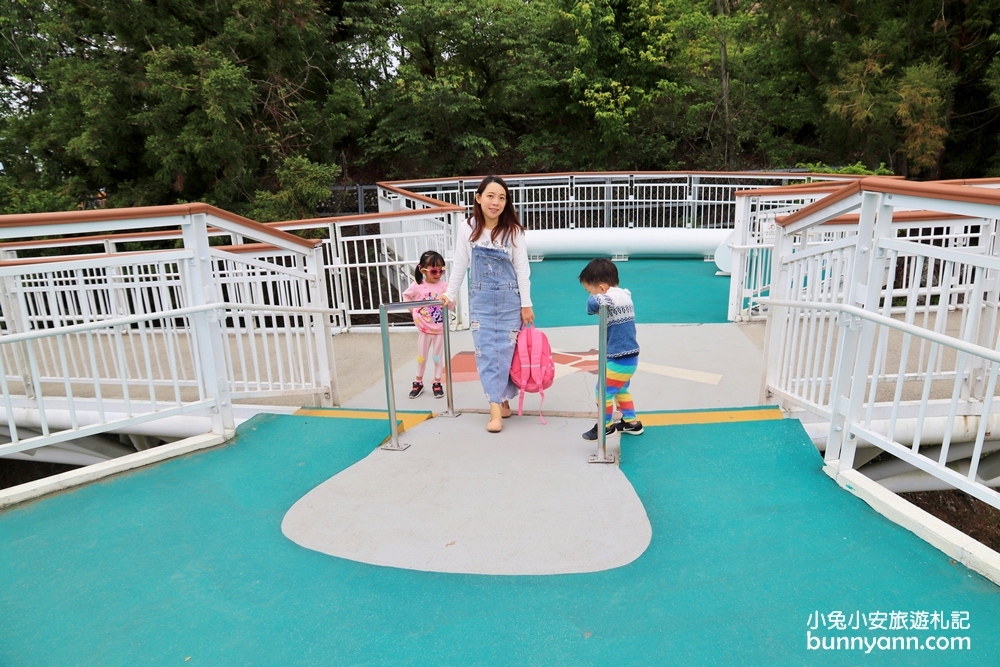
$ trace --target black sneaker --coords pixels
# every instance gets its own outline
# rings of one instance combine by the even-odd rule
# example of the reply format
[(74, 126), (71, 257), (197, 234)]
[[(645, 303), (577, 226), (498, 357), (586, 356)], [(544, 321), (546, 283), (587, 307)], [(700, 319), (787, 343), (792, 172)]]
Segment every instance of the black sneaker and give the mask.
[(627, 422), (623, 419), (621, 419), (613, 425), (620, 432), (632, 435), (637, 435), (642, 434), (644, 430), (641, 422), (637, 420), (631, 422)]
[(433, 382), (432, 385), (432, 390), (434, 398), (442, 398), (444, 395), (444, 393), (441, 382)]
[(414, 381), (412, 385), (412, 388), (409, 394), (409, 398), (413, 399), (419, 396), (423, 391), (424, 386), (423, 383)]
[[(598, 439), (597, 425), (595, 424), (590, 430), (582, 434), (583, 439), (590, 441), (594, 441)], [(605, 433), (607, 437), (615, 432), (616, 428), (614, 423), (609, 423), (606, 427)]]

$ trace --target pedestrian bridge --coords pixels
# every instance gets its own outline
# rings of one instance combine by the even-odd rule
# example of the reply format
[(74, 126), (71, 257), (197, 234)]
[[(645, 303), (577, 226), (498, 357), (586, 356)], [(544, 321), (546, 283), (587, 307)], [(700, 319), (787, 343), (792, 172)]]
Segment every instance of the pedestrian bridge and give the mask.
[[(229, 443), (6, 510), (0, 517), (5, 544), (0, 560), (4, 665), (189, 661), (210, 664), (790, 664), (942, 664), (994, 664), (1000, 600), (996, 586), (879, 514), (824, 474), (820, 455), (799, 423), (758, 412), (736, 422), (729, 411), (669, 413), (671, 425), (647, 426), (644, 435), (621, 441), (621, 468), (586, 464), (591, 445), (578, 437), (590, 419), (555, 417), (544, 427), (533, 417), (512, 418), (501, 434), (450, 442), (448, 433), (483, 415), (423, 421), (407, 432), (417, 441), (403, 453), (376, 449), (389, 432), (383, 420), (339, 416), (335, 409), (327, 415), (260, 415), (244, 423)], [(388, 567), (304, 547), (282, 532), (290, 509), (356, 466), (390, 471), (381, 486), (359, 488), (311, 508), (342, 519), (345, 508), (361, 513), (353, 524), (319, 523), (331, 545), (355, 544), (397, 559)], [(611, 517), (628, 514), (602, 491), (613, 475), (626, 480), (648, 521), (647, 545), (629, 562), (601, 563), (623, 536)], [(923, 650), (812, 650), (807, 638), (861, 637), (872, 643), (898, 638), (971, 637), (971, 648), (945, 654)], [(427, 566), (485, 546), (504, 561), (477, 560), (491, 572), (455, 574)], [(532, 559), (565, 564), (573, 573), (503, 574), (494, 563), (512, 568)], [(836, 613), (863, 624), (855, 631), (835, 628)], [(398, 489), (407, 466), (426, 478)], [(461, 457), (431, 462), (428, 455), (449, 449)]]
[[(547, 329), (559, 366), (539, 423), (536, 396), (526, 398), (527, 415), (506, 420), (501, 434), (488, 434), (474, 364), (460, 312), (452, 336), (453, 391), (460, 417), (442, 417), (442, 400), (403, 398), (415, 364), (404, 360), (393, 371), (406, 451), (385, 451), (377, 447), (390, 435), (379, 353), (364, 352), (357, 331), (370, 313), (347, 311), (321, 244), (207, 209), (186, 212), (178, 224), (186, 248), (157, 256), (115, 252), (45, 261), (8, 258), (0, 340), (5, 413), (12, 436), (0, 452), (28, 455), (87, 436), (176, 430), (171, 442), (2, 492), (0, 664), (128, 664), (143, 661), (205, 664), (939, 664), (952, 659), (993, 665), (1000, 641), (996, 554), (905, 503), (864, 474), (870, 449), (889, 452), (898, 443), (891, 429), (879, 437), (872, 424), (885, 417), (990, 413), (995, 362), (962, 323), (975, 311), (968, 296), (992, 288), (990, 253), (944, 258), (981, 263), (950, 284), (917, 280), (914, 259), (905, 288), (917, 295), (909, 315), (904, 302), (889, 303), (904, 311), (853, 315), (839, 323), (795, 310), (817, 310), (851, 283), (840, 263), (804, 263), (770, 287), (770, 275), (746, 273), (763, 262), (763, 234), (732, 244), (739, 288), (704, 259), (629, 261), (620, 263), (623, 286), (635, 289), (643, 364), (632, 383), (645, 434), (609, 439), (618, 466), (589, 465), (594, 446), (579, 436), (593, 424), (597, 328), (580, 315), (583, 298), (571, 259), (532, 265), (538, 322)], [(918, 328), (920, 308), (944, 308), (939, 328), (905, 331), (946, 352), (906, 367), (907, 354), (894, 347), (892, 362), (905, 368), (887, 380), (878, 360), (879, 331), (871, 335), (876, 382), (930, 382), (926, 397), (864, 403), (869, 384), (836, 405), (834, 425), (859, 438), (839, 440), (857, 458), (849, 466), (832, 454), (822, 418), (842, 349), (879, 317)], [(852, 232), (783, 237), (779, 228), (771, 247), (800, 243), (785, 261), (825, 252), (866, 225), (864, 208)], [(801, 216), (842, 216), (851, 197), (867, 191), (796, 194)], [(932, 478), (949, 483), (956, 476), (948, 442), (925, 439), (949, 471)], [(789, 211), (754, 202), (757, 227)], [(967, 457), (979, 463), (992, 449), (973, 432)], [(914, 470), (931, 476), (920, 442), (910, 450)], [(996, 493), (974, 472), (956, 487)], [(403, 326), (391, 335), (393, 354), (411, 344)], [(38, 218), (39, 235), (76, 223)], [(347, 391), (336, 362), (362, 375)], [(207, 243), (220, 229), (238, 243), (230, 248)], [(370, 263), (394, 261), (384, 238)], [(386, 287), (359, 279), (347, 282), (356, 290)], [(817, 214), (805, 201), (840, 203)]]

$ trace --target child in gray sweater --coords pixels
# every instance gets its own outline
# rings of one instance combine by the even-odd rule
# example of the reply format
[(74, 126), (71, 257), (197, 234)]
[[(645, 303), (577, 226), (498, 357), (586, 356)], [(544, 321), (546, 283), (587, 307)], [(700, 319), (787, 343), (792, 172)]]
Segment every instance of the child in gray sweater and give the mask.
[[(642, 424), (637, 418), (629, 388), (630, 381), (637, 368), (639, 351), (636, 335), (634, 307), (629, 290), (620, 288), (617, 267), (609, 259), (594, 259), (584, 268), (579, 277), (580, 282), (590, 295), (587, 302), (587, 314), (597, 314), (602, 303), (608, 307), (607, 349), (605, 412), (606, 434), (610, 435), (617, 430), (629, 435), (637, 435), (643, 432)], [(597, 440), (597, 424), (583, 435), (585, 440)], [(623, 418), (617, 423), (612, 420), (616, 403)]]

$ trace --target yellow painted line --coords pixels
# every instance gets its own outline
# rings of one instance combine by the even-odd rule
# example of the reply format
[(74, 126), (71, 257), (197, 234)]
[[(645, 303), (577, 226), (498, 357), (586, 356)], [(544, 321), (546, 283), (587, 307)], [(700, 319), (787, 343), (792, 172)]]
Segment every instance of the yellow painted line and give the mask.
[[(388, 420), (388, 413), (384, 411), (325, 409), (313, 409), (301, 408), (293, 414), (300, 416), (311, 416), (329, 418), (339, 418)], [(397, 419), (402, 422), (402, 432), (430, 419), (433, 415), (429, 412), (421, 413), (397, 412)]]
[(639, 413), (638, 417), (644, 426), (659, 426), (692, 424), (725, 423), (784, 419), (781, 410), (776, 408), (768, 408), (759, 410), (747, 410), (665, 413)]

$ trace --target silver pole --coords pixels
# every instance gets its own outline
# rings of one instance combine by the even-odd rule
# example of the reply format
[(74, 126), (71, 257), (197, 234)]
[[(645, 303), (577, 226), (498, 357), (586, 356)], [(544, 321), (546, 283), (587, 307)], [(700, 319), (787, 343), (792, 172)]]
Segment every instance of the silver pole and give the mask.
[(383, 445), (381, 449), (398, 451), (405, 450), (410, 445), (401, 445), (399, 442), (393, 386), (392, 368), (388, 335), (388, 329), (387, 308), (386, 304), (380, 304), (380, 324), (382, 340), (382, 345), (388, 414), (390, 425), (390, 443)]
[(606, 435), (605, 431), (607, 384), (606, 374), (607, 354), (606, 346), (607, 332), (607, 308), (606, 304), (601, 304), (599, 310), (599, 346), (597, 395), (598, 399), (598, 424), (597, 428), (598, 442), (598, 451), (588, 459), (590, 463), (614, 463), (616, 458), (613, 454), (609, 456), (606, 451)]
[(440, 416), (446, 416), (453, 417), (457, 416), (454, 407), (454, 403), (451, 364), (450, 329), (450, 322), (449, 309), (448, 305), (442, 305), (443, 325), (443, 331), (444, 339), (443, 344), (444, 364), (445, 370), (447, 411)]

